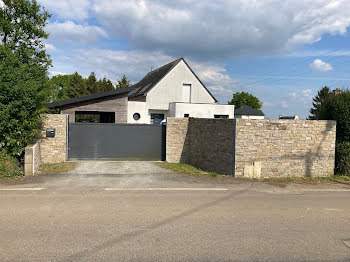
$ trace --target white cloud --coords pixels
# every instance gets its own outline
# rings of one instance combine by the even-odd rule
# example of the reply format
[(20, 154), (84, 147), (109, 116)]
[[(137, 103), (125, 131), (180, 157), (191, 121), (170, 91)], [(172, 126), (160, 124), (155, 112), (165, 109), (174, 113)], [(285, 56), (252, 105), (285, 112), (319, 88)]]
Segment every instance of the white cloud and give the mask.
[(333, 70), (333, 68), (330, 64), (325, 62), (320, 59), (316, 59), (309, 65), (311, 66), (309, 66), (311, 70), (323, 72), (329, 71)]
[(49, 71), (49, 75), (52, 76), (62, 75), (66, 75), (66, 73), (59, 72), (55, 71)]
[(91, 6), (91, 1), (87, 0), (38, 0), (38, 2), (46, 8), (50, 13), (54, 13), (59, 17), (63, 19), (77, 20), (79, 21), (87, 19), (89, 15), (89, 10)]
[(0, 8), (3, 8), (5, 6), (2, 0), (0, 0)]
[(45, 46), (46, 50), (51, 51), (56, 51), (56, 47), (52, 44), (48, 43), (45, 43)]
[(71, 21), (66, 21), (62, 23), (57, 22), (49, 23), (46, 28), (50, 33), (50, 39), (52, 42), (69, 43), (90, 44), (94, 44), (98, 42), (102, 38), (107, 38), (108, 36), (104, 30), (97, 26), (93, 26), (77, 24)]
[(328, 0), (298, 0), (240, 1), (223, 0), (219, 1), (206, 0), (200, 1), (190, 0), (168, 1), (132, 0), (126, 1), (96, 0), (93, 9), (97, 19), (110, 34), (119, 37), (124, 37), (132, 46), (146, 50), (162, 50), (173, 56), (185, 56), (200, 59), (227, 58), (247, 54), (271, 54), (289, 51), (299, 45), (310, 44), (320, 40), (323, 34), (344, 34), (350, 23), (350, 0), (334, 0), (330, 4)]

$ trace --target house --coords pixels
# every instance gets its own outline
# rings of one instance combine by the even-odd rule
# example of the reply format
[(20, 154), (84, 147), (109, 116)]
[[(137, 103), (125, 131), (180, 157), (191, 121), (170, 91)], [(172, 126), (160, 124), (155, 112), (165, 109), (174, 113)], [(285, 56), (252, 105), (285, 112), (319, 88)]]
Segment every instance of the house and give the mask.
[(62, 114), (68, 114), (71, 122), (123, 123), (142, 124), (158, 124), (168, 117), (186, 117), (209, 118), (234, 118), (234, 105), (220, 105), (215, 98), (196, 75), (183, 58), (180, 58), (170, 63), (151, 71), (136, 84), (128, 88), (115, 90), (57, 102), (51, 103), (46, 106), (49, 108), (58, 108)]
[(252, 108), (248, 106), (243, 106), (236, 109), (235, 110), (235, 118), (248, 119), (264, 119), (264, 114), (262, 111)]

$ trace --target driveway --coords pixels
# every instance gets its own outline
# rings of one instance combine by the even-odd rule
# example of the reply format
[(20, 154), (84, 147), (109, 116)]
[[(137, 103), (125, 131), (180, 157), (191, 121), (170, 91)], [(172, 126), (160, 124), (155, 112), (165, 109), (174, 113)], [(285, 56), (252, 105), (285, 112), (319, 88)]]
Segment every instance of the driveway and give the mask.
[(349, 189), (342, 187), (307, 187), (276, 188), (265, 184), (241, 182), (228, 178), (196, 178), (184, 175), (174, 174), (149, 162), (81, 162), (71, 174), (34, 177), (11, 185), (0, 185), (0, 261), (350, 261), (350, 220)]

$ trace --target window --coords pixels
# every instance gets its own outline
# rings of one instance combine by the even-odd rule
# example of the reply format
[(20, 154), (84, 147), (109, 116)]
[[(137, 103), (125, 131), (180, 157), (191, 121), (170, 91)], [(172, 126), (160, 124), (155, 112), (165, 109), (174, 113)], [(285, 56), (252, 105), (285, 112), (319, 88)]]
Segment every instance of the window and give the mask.
[(156, 124), (154, 125), (161, 124), (162, 120), (164, 120), (164, 114), (151, 114), (151, 124)]
[(140, 118), (140, 114), (138, 113), (134, 113), (133, 116), (134, 121), (135, 120), (139, 120)]
[(229, 115), (214, 115), (214, 118), (219, 119), (228, 119), (229, 117)]
[(184, 114), (184, 117), (187, 118), (189, 117), (189, 114)]
[(75, 114), (75, 122), (95, 123), (115, 123), (115, 113), (113, 112), (106, 112), (88, 111), (76, 111)]
[(191, 84), (183, 84), (183, 91), (182, 89), (183, 97), (183, 102), (190, 103), (191, 101)]

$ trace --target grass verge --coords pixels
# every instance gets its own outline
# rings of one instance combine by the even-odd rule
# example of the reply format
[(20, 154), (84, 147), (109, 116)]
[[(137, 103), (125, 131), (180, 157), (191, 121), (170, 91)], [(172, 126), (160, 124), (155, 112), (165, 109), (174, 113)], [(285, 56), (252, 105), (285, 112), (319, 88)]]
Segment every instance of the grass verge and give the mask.
[(168, 169), (180, 174), (186, 174), (198, 177), (201, 176), (217, 177), (218, 176), (226, 176), (224, 175), (213, 172), (207, 172), (199, 169), (187, 164), (177, 163), (159, 162), (155, 162), (158, 166)]
[(17, 159), (11, 157), (4, 154), (0, 153), (0, 181), (15, 179), (24, 176), (24, 173), (23, 168), (20, 164)]
[(335, 176), (323, 177), (291, 177), (269, 178), (264, 178), (259, 181), (265, 182), (271, 185), (279, 186), (280, 187), (284, 187), (291, 183), (300, 184), (308, 184), (312, 185), (323, 184), (334, 183), (349, 184), (350, 186), (350, 176), (346, 176), (334, 175)]
[(42, 164), (39, 170), (39, 174), (41, 175), (52, 174), (62, 174), (67, 173), (75, 168), (77, 163), (75, 162), (61, 162), (63, 163), (46, 164)]
[[(291, 183), (300, 184), (308, 184), (312, 185), (323, 184), (335, 183), (348, 184), (350, 185), (350, 176), (346, 176), (334, 175), (335, 176), (323, 177), (290, 177), (268, 178), (255, 179), (241, 178), (242, 177), (236, 178), (231, 179), (236, 179), (253, 182), (263, 182), (272, 185), (280, 187), (284, 187)], [(201, 176), (206, 176), (215, 177), (219, 176), (224, 177), (230, 177), (232, 176), (224, 175), (212, 172), (207, 172), (196, 168), (190, 165), (186, 164), (177, 163), (159, 162), (155, 162), (159, 166), (171, 170), (177, 173), (186, 174), (198, 177)]]

